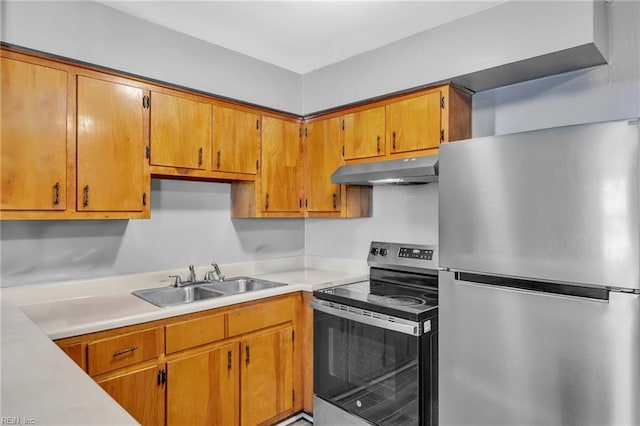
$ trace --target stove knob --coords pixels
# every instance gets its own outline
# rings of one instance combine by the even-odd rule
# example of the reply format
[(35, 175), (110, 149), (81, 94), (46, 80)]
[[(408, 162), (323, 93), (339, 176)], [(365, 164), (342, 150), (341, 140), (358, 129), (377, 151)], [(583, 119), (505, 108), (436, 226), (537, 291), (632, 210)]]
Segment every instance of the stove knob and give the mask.
[(384, 248), (380, 249), (380, 255), (382, 256), (386, 256), (388, 254), (388, 250)]
[(374, 256), (378, 254), (378, 248), (374, 247), (372, 247), (370, 251), (371, 255), (375, 255)]

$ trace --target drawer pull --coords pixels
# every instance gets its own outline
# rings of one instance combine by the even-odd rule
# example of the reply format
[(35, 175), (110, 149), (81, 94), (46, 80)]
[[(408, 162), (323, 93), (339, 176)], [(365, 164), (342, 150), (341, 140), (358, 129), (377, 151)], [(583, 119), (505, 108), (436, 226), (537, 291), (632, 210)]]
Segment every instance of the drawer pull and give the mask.
[(135, 345), (128, 348), (118, 351), (114, 352), (113, 357), (114, 358), (121, 355), (131, 352), (132, 352), (138, 349), (138, 346)]

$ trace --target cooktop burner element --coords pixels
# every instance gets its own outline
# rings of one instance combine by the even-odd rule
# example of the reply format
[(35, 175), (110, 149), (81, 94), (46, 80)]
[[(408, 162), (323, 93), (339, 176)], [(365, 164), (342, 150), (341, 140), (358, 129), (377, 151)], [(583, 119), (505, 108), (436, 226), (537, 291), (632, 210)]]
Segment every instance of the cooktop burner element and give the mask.
[(370, 267), (370, 280), (315, 291), (314, 296), (318, 299), (326, 300), (366, 310), (413, 320), (422, 320), (437, 314), (438, 299), (437, 254), (437, 247), (433, 246), (372, 242), (367, 261)]
[(413, 296), (399, 296), (394, 295), (390, 296), (383, 296), (383, 299), (388, 303), (392, 305), (403, 306), (407, 306), (420, 305), (425, 304), (425, 301)]

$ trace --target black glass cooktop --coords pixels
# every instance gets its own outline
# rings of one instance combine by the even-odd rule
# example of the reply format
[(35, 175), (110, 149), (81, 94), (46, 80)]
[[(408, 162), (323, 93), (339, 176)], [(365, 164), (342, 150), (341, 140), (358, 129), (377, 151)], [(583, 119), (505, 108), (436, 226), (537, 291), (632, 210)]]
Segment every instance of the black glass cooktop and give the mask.
[(375, 271), (373, 268), (370, 281), (365, 281), (314, 291), (314, 297), (368, 310), (411, 320), (420, 321), (425, 320), (437, 314), (438, 301), (437, 276), (413, 274), (393, 273), (386, 271)]

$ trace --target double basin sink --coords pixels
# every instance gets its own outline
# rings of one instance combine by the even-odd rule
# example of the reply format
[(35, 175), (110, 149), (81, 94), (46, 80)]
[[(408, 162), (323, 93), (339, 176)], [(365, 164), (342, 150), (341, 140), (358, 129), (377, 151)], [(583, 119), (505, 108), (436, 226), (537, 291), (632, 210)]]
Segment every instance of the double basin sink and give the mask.
[(183, 304), (220, 297), (240, 294), (248, 292), (273, 288), (286, 285), (286, 284), (244, 277), (236, 277), (218, 281), (207, 281), (192, 283), (188, 282), (178, 287), (174, 286), (153, 288), (133, 291), (132, 294), (150, 303), (159, 307), (165, 307)]

